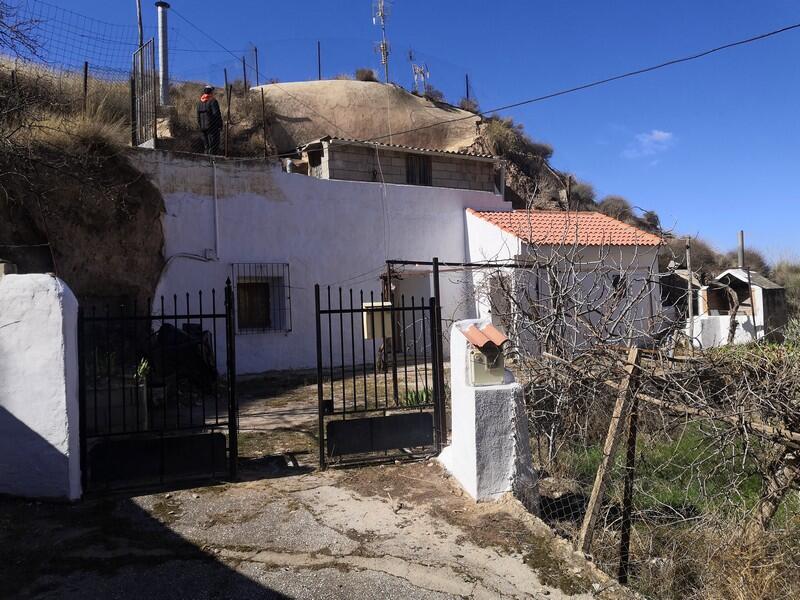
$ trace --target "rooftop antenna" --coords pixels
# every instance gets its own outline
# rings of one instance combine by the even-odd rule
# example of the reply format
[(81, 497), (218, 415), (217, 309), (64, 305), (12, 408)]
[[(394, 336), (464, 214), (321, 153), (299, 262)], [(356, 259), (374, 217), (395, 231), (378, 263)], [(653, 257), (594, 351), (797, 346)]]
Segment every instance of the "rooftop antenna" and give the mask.
[(380, 24), (381, 30), (381, 40), (378, 44), (376, 49), (381, 54), (381, 63), (384, 67), (385, 82), (389, 83), (389, 65), (388, 60), (390, 52), (390, 48), (386, 36), (386, 24), (390, 11), (390, 7), (389, 0), (374, 0), (373, 5), (373, 24), (377, 25)]
[(413, 91), (416, 93), (426, 93), (428, 90), (428, 80), (430, 76), (430, 73), (426, 64), (420, 65), (414, 62), (415, 59), (413, 50), (409, 50), (409, 60), (411, 64), (414, 83), (413, 86)]

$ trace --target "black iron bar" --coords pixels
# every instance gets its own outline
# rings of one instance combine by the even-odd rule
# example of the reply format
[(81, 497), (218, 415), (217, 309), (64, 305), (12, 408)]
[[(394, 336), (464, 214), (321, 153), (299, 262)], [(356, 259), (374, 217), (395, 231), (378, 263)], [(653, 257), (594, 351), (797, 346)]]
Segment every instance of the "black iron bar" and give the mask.
[[(206, 398), (209, 391), (204, 384), (201, 390), (202, 411), (201, 412), (203, 424), (205, 424), (207, 419), (206, 412)], [(213, 363), (214, 373), (217, 374), (216, 353), (213, 346), (209, 349), (213, 352), (210, 358)], [(203, 293), (201, 288), (198, 293), (198, 304), (201, 315), (203, 311)], [(199, 320), (201, 335), (201, 344), (205, 345), (205, 340), (203, 322), (202, 316)], [(216, 386), (216, 375), (209, 385)]]
[[(333, 346), (332, 325), (332, 318), (329, 313), (327, 320), (328, 322), (329, 357), (330, 381), (330, 391), (331, 411), (335, 410), (334, 370)], [(330, 286), (327, 286), (327, 305), (329, 309), (331, 305), (331, 290)]]
[(339, 306), (340, 310), (339, 317), (339, 323), (340, 351), (341, 373), (342, 395), (342, 412), (343, 418), (345, 418), (346, 412), (346, 384), (345, 365), (344, 342), (343, 322), (342, 301), (342, 288), (339, 286)]
[[(417, 349), (417, 342), (416, 313), (415, 298), (412, 294), (411, 299), (412, 329), (413, 345), (413, 357), (415, 384), (415, 392), (419, 395), (419, 367)], [(423, 322), (424, 320), (424, 311), (423, 313)]]
[[(392, 266), (387, 264), (387, 291), (390, 313), (390, 334), (391, 338), (392, 374), (393, 398), (395, 406), (399, 406), (398, 376), (397, 371), (397, 357), (396, 353), (397, 347), (397, 326), (395, 308), (395, 295), (392, 287)], [(387, 397), (387, 406), (388, 404), (388, 395)]]
[(112, 409), (111, 376), (111, 360), (109, 322), (110, 324), (110, 308), (107, 303), (105, 313), (106, 318), (104, 323), (105, 329), (106, 372), (107, 412), (107, 431), (113, 431), (113, 426), (111, 421)]
[(403, 373), (404, 371), (404, 383), (407, 395), (408, 389), (408, 364), (405, 339), (406, 335), (405, 302), (404, 293), (401, 297), (401, 321), (402, 325), (401, 330), (401, 335), (397, 336), (402, 338), (402, 345), (404, 364)]
[(433, 367), (432, 379), (433, 389), (434, 417), (434, 427), (437, 451), (443, 447), (440, 435), (441, 429), (440, 425), (439, 394), (440, 394), (437, 371), (438, 358), (438, 346), (436, 343), (436, 305), (435, 298), (429, 298), (429, 308), (431, 328), (430, 337), (431, 335), (431, 352)]
[[(194, 394), (192, 378), (190, 372), (188, 379), (189, 390), (188, 391), (189, 415), (189, 426), (193, 425), (193, 408), (194, 400), (193, 396)], [(185, 292), (186, 300), (186, 321), (184, 325), (187, 329), (186, 334), (191, 337), (191, 327), (189, 326), (191, 323), (189, 315), (190, 311), (190, 297), (189, 292)], [(202, 334), (201, 334), (198, 348), (200, 356), (202, 356)]]
[(363, 290), (360, 290), (359, 295), (359, 299), (362, 310), (362, 314), (360, 322), (362, 353), (363, 391), (364, 389), (364, 402), (365, 408), (367, 403), (367, 387), (366, 350), (366, 336), (363, 307), (364, 307), (364, 299)]
[[(176, 423), (176, 429), (180, 429), (180, 383), (182, 374), (179, 367), (177, 340), (177, 336), (175, 341), (172, 343), (172, 358), (175, 369), (175, 401)], [(177, 299), (177, 294), (173, 294), (173, 324), (176, 334), (178, 330)]]
[(353, 291), (351, 287), (349, 291), (350, 309), (350, 326), (351, 348), (351, 360), (353, 383), (353, 411), (357, 410), (357, 374), (356, 365), (355, 342), (355, 329), (354, 322), (353, 299)]
[[(122, 382), (122, 426), (123, 432), (127, 430), (126, 406), (127, 402), (126, 376), (125, 361), (126, 330), (124, 322), (119, 323), (121, 327), (120, 352), (121, 380)], [(120, 313), (123, 314), (125, 310), (125, 306), (124, 304), (120, 306)]]
[(320, 300), (320, 288), (318, 283), (315, 287), (316, 341), (317, 377), (318, 411), (318, 430), (319, 452), (319, 464), (321, 469), (324, 469), (326, 465), (325, 454), (324, 409), (323, 388), (322, 338), (321, 327)]
[[(212, 346), (214, 350), (215, 364), (216, 366), (216, 358), (218, 355), (218, 351), (217, 321), (216, 318), (212, 318)], [(215, 425), (219, 425), (219, 390), (217, 385), (213, 385), (214, 393), (214, 411)], [(216, 297), (215, 288), (212, 288), (211, 292), (212, 302), (212, 313), (216, 314)]]
[(427, 351), (428, 343), (427, 336), (425, 302), (424, 297), (420, 297), (420, 302), (422, 317), (422, 346), (423, 354), (424, 376), (424, 389), (431, 390), (429, 385), (428, 366), (428, 355)]
[(236, 480), (238, 473), (238, 411), (236, 391), (236, 371), (234, 310), (233, 292), (230, 278), (226, 279), (225, 296), (226, 320), (226, 347), (228, 390), (228, 419), (229, 475), (232, 480)]
[[(378, 359), (376, 347), (376, 335), (377, 333), (374, 320), (375, 315), (374, 304), (374, 291), (370, 290), (370, 307), (369, 314), (372, 334), (371, 339), (372, 345), (373, 367), (373, 379), (375, 404), (377, 408), (378, 401), (378, 390), (377, 371)], [(368, 408), (366, 397), (365, 399), (365, 409)]]
[[(140, 356), (139, 341), (139, 333), (136, 322), (132, 323), (134, 351), (134, 376), (133, 380), (134, 386), (134, 401), (136, 417), (136, 424), (135, 429), (137, 432), (141, 430), (141, 414), (139, 393), (140, 387), (139, 375), (140, 371), (139, 367), (142, 363), (142, 357)], [(134, 295), (133, 304), (133, 314), (138, 315), (138, 301)], [(147, 389), (145, 380), (145, 390), (144, 395), (145, 403), (147, 400)]]

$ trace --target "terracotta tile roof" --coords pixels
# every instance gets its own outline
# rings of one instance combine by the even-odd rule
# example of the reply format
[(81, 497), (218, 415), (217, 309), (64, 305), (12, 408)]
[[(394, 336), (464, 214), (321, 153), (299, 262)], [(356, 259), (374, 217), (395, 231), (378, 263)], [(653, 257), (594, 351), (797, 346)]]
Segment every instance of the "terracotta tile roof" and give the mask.
[(463, 331), (464, 335), (471, 344), (481, 349), (488, 344), (492, 344), (499, 348), (508, 341), (508, 338), (492, 324), (488, 324), (479, 329), (474, 325), (470, 325), (467, 329)]
[(472, 214), (527, 242), (546, 245), (570, 245), (597, 246), (602, 245), (625, 246), (658, 246), (661, 242), (659, 237), (644, 231), (598, 212), (581, 211), (577, 212), (535, 210), (493, 211), (478, 211), (466, 209)]

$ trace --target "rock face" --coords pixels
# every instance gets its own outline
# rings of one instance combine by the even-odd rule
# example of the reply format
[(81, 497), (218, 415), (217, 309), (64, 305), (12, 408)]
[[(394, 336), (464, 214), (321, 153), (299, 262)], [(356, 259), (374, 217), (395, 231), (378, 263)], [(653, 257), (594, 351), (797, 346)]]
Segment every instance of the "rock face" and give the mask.
[[(474, 142), (479, 116), (442, 102), (435, 102), (416, 96), (397, 86), (379, 83), (349, 80), (324, 80), (320, 81), (267, 84), (253, 89), (262, 90), (271, 116), (269, 124), (273, 143), (281, 151), (291, 150), (301, 144), (326, 136), (369, 140), (421, 147), (454, 150), (470, 145)], [(412, 128), (417, 131), (403, 134)]]
[[(269, 110), (270, 144), (281, 152), (289, 151), (302, 144), (328, 135), (332, 136), (446, 150), (494, 153), (493, 147), (483, 134), (484, 122), (482, 117), (443, 102), (435, 102), (413, 95), (399, 86), (352, 80), (327, 80), (320, 81), (267, 84), (254, 89), (263, 90)], [(536, 173), (527, 173), (511, 160), (506, 165), (506, 198), (516, 208), (566, 210), (559, 194), (564, 185), (557, 173), (550, 168), (544, 158)]]

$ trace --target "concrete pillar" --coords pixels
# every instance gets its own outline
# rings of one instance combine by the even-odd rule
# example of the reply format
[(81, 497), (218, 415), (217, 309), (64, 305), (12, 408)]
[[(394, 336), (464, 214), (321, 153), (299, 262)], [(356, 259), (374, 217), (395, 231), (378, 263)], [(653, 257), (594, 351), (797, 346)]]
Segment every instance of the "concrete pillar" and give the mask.
[(476, 387), (468, 382), (468, 358), (469, 343), (460, 331), (470, 324), (475, 324), (479, 329), (490, 323), (490, 319), (472, 319), (454, 323), (450, 333), (451, 355), (452, 427), (452, 443), (443, 450), (438, 459), (476, 501), (492, 501), (511, 491), (533, 514), (538, 514), (539, 502), (537, 479), (532, 463), (527, 419), (521, 385), (515, 382), (511, 372), (506, 370), (504, 384)]
[(0, 493), (31, 497), (45, 497), (75, 500), (81, 497), (79, 434), (77, 328), (78, 302), (65, 283), (50, 274), (12, 275), (0, 278)]

